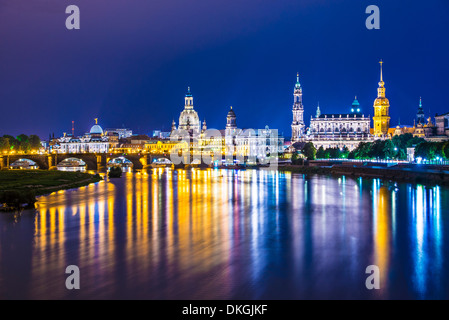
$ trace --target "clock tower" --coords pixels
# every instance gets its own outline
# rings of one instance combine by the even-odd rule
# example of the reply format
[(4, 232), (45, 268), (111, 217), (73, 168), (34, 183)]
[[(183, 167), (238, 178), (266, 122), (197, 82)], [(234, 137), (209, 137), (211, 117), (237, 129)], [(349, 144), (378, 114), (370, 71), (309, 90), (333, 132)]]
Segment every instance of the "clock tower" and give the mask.
[(377, 137), (385, 137), (387, 136), (390, 125), (389, 106), (390, 108), (389, 100), (385, 96), (385, 84), (383, 80), (383, 73), (382, 67), (383, 63), (381, 59), (380, 64), (380, 79), (378, 91), (378, 95), (374, 102), (374, 115), (373, 119), (374, 131), (374, 135)]

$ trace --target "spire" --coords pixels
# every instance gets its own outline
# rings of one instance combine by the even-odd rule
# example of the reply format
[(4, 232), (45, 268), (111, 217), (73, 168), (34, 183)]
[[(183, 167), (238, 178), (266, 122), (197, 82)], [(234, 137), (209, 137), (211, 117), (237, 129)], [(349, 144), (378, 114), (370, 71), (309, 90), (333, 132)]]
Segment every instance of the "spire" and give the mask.
[(316, 118), (319, 118), (321, 114), (320, 108), (319, 105), (319, 101), (318, 104), (316, 112)]
[(188, 91), (187, 89), (186, 97), (191, 97), (192, 96), (190, 88), (190, 86), (188, 86)]
[(383, 80), (383, 62), (384, 61), (380, 60), (380, 77), (379, 86), (377, 90), (378, 92), (378, 98), (385, 98), (385, 88), (384, 86), (385, 84)]
[(95, 124), (98, 125), (98, 118), (93, 119), (95, 120)]
[(420, 96), (420, 98), (419, 105), (417, 115), (417, 119), (418, 121), (416, 122), (424, 124), (425, 122), (425, 116), (422, 105), (422, 100)]
[(297, 72), (297, 80), (295, 86), (295, 88), (300, 88), (301, 86), (299, 80), (299, 72)]
[(380, 80), (379, 85), (380, 87), (384, 87), (383, 74), (383, 67), (382, 69), (383, 62), (381, 59), (379, 63), (380, 65)]
[(382, 66), (383, 62), (381, 59), (379, 63), (380, 63), (380, 77), (381, 81), (383, 81)]

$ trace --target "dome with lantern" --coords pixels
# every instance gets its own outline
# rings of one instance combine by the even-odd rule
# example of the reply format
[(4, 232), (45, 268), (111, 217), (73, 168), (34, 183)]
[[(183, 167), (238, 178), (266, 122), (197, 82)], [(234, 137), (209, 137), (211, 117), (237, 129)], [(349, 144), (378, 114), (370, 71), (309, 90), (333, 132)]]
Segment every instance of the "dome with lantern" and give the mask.
[(93, 135), (103, 135), (103, 130), (101, 126), (99, 125), (98, 124), (98, 119), (95, 119), (95, 125), (92, 126), (90, 130), (90, 134)]

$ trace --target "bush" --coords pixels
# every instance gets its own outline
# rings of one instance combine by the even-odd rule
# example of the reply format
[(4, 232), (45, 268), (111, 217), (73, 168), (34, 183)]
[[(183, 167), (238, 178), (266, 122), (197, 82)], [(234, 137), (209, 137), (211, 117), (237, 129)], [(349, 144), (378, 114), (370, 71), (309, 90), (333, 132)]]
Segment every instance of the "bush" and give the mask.
[(109, 169), (108, 176), (110, 178), (117, 178), (121, 177), (122, 173), (121, 167), (117, 166), (114, 166)]
[(19, 191), (15, 190), (8, 190), (0, 192), (0, 203), (3, 204), (4, 208), (17, 209), (22, 208), (25, 204), (25, 208), (34, 208), (35, 203), (36, 201), (35, 192), (32, 190)]

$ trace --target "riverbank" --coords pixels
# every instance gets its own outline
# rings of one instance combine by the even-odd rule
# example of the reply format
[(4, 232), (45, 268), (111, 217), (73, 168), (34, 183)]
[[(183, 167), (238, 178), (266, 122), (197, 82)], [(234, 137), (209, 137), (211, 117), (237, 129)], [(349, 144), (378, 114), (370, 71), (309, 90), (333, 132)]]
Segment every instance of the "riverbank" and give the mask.
[(379, 164), (363, 163), (353, 164), (355, 163), (335, 163), (322, 161), (320, 162), (313, 162), (306, 165), (290, 165), (280, 166), (278, 170), (306, 174), (325, 174), (330, 175), (359, 177), (368, 178), (379, 178), (385, 180), (390, 180), (400, 182), (404, 182), (426, 184), (436, 184), (449, 185), (449, 171), (445, 168), (429, 167), (417, 165), (396, 165), (388, 166)]
[(34, 206), (35, 198), (37, 196), (51, 193), (56, 191), (81, 187), (100, 181), (102, 178), (98, 175), (93, 175), (88, 173), (55, 171), (37, 170), (4, 170), (0, 172), (0, 210), (5, 210), (11, 208), (17, 208), (23, 206)]

